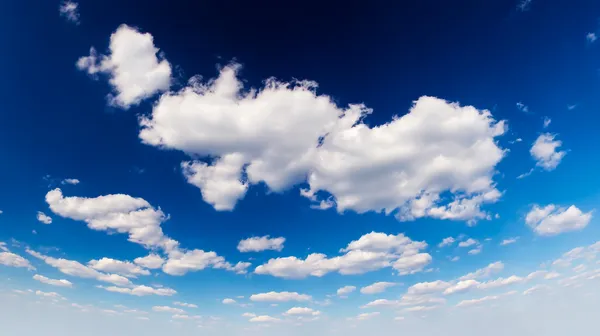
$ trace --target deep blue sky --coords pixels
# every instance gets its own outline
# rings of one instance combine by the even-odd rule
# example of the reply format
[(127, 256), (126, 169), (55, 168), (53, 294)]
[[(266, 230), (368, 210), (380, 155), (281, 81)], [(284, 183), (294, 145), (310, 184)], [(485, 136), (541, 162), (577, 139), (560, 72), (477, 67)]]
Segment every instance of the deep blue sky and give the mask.
[[(55, 279), (72, 279), (24, 253), (24, 245), (36, 250), (51, 246), (61, 249), (47, 254), (84, 263), (104, 257), (128, 261), (147, 254), (146, 248), (126, 241), (126, 236), (90, 230), (84, 223), (53, 214), (44, 198), (48, 190), (60, 187), (66, 196), (94, 197), (120, 193), (142, 198), (171, 216), (162, 226), (165, 234), (179, 241), (183, 247), (215, 251), (232, 262), (253, 260), (249, 271), (273, 258), (292, 256), (303, 259), (313, 251), (335, 256), (350, 242), (372, 231), (390, 234), (405, 233), (410, 239), (428, 242), (432, 256), (431, 271), (418, 273), (399, 278), (387, 268), (361, 275), (346, 276), (335, 273), (301, 280), (286, 280), (266, 275), (242, 275), (211, 269), (176, 278), (156, 270), (156, 278), (137, 282), (160, 283), (178, 290), (180, 301), (194, 301), (206, 308), (202, 315), (230, 315), (220, 302), (224, 298), (273, 291), (306, 292), (321, 300), (344, 285), (363, 287), (379, 280), (406, 283), (395, 288), (395, 298), (417, 281), (450, 280), (499, 260), (505, 261), (508, 276), (534, 271), (538, 265), (574, 247), (594, 243), (600, 235), (594, 210), (600, 200), (598, 112), (600, 108), (600, 45), (585, 38), (588, 33), (600, 34), (600, 2), (588, 0), (562, 1), (533, 0), (526, 11), (518, 10), (516, 1), (360, 1), (340, 2), (312, 1), (293, 2), (269, 1), (83, 1), (79, 1), (80, 24), (75, 25), (58, 14), (58, 1), (8, 2), (0, 8), (0, 149), (0, 241), (9, 242), (13, 238), (24, 244), (10, 250), (32, 261), (39, 273)], [(123, 23), (153, 35), (155, 45), (174, 68), (172, 92), (184, 86), (191, 76), (198, 74), (207, 79), (217, 76), (219, 67), (235, 61), (243, 66), (239, 77), (250, 87), (260, 87), (265, 79), (273, 76), (281, 80), (310, 79), (319, 83), (318, 93), (330, 95), (339, 106), (361, 102), (375, 111), (364, 120), (368, 126), (378, 126), (407, 113), (414, 101), (425, 95), (490, 110), (495, 120), (506, 120), (509, 130), (496, 141), (509, 152), (495, 167), (497, 188), (505, 193), (499, 201), (484, 208), (500, 218), (467, 227), (466, 222), (425, 218), (405, 223), (384, 214), (313, 210), (295, 187), (283, 193), (271, 193), (265, 184), (253, 185), (232, 211), (219, 212), (204, 201), (198, 188), (185, 182), (179, 163), (189, 157), (180, 151), (160, 149), (140, 143), (138, 116), (150, 115), (156, 96), (126, 111), (107, 104), (105, 96), (111, 90), (104, 77), (95, 81), (74, 66), (79, 57), (88, 55), (91, 46), (106, 55), (110, 35)], [(587, 228), (550, 237), (538, 237), (524, 222), (532, 204), (574, 206), (594, 215)], [(567, 154), (553, 171), (535, 170), (529, 177), (516, 179), (536, 165), (528, 150), (543, 131), (556, 134)], [(172, 298), (132, 297), (95, 288), (92, 279), (84, 285), (62, 291), (63, 296), (120, 303), (147, 309), (154, 305), (168, 305)], [(283, 252), (267, 251), (251, 255), (239, 253), (235, 246), (244, 238), (267, 235), (287, 238)], [(485, 243), (481, 254), (469, 256), (464, 249), (440, 251), (436, 245), (444, 238), (462, 235)], [(37, 288), (31, 272), (0, 266), (0, 274), (13, 278), (3, 286), (10, 289)], [(356, 298), (337, 305), (330, 319), (356, 315), (367, 301)], [(51, 225), (40, 224), (36, 219), (37, 210), (54, 217)], [(518, 243), (500, 248), (500, 240), (519, 236)], [(64, 178), (79, 178), (79, 185), (61, 185)], [(547, 130), (542, 127), (544, 116), (553, 120)], [(516, 108), (519, 101), (529, 108), (527, 113)], [(461, 261), (453, 263), (447, 259), (460, 254)], [(276, 315), (267, 308), (261, 308), (265, 314)]]

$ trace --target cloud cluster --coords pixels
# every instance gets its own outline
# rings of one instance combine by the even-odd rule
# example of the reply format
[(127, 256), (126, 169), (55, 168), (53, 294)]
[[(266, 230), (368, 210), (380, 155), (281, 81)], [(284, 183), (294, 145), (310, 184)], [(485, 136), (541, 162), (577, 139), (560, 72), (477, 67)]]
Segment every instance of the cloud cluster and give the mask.
[(388, 267), (392, 267), (401, 275), (411, 274), (422, 271), (424, 267), (430, 263), (432, 259), (431, 255), (420, 251), (427, 248), (427, 243), (414, 241), (402, 234), (397, 235), (373, 232), (364, 235), (359, 239), (348, 244), (346, 248), (340, 250), (344, 255), (330, 258), (323, 254), (317, 253), (310, 254), (304, 260), (293, 256), (289, 257), (271, 259), (264, 264), (255, 268), (255, 274), (265, 274), (285, 278), (304, 278), (308, 276), (320, 277), (332, 272), (337, 272), (341, 274), (360, 274)]
[(532, 228), (535, 233), (542, 236), (551, 236), (566, 232), (582, 230), (588, 225), (592, 217), (592, 212), (583, 213), (580, 209), (573, 205), (567, 208), (560, 207), (553, 204), (542, 207), (534, 204), (531, 209), (525, 217), (525, 221), (528, 226)]

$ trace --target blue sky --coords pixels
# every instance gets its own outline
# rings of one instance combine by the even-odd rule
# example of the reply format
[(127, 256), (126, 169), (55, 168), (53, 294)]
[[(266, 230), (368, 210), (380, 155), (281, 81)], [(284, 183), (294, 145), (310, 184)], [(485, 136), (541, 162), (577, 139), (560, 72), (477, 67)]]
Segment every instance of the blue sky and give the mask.
[(591, 1), (559, 2), (505, 0), (481, 3), (430, 1), (392, 5), (382, 3), (331, 5), (320, 2), (295, 5), (174, 1), (147, 1), (143, 7), (133, 1), (12, 3), (5, 5), (0, 18), (1, 67), (0, 170), (0, 326), (6, 335), (60, 334), (65, 335), (196, 334), (219, 335), (361, 335), (367, 332), (465, 335), (582, 334), (590, 332), (598, 297), (600, 237), (596, 210), (600, 199), (597, 122), (600, 55), (600, 5)]

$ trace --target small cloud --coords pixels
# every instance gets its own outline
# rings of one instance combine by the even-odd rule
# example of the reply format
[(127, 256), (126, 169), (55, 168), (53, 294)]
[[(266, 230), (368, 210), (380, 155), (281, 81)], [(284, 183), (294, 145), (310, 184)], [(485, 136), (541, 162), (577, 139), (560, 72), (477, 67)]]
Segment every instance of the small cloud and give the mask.
[(64, 17), (69, 21), (74, 23), (78, 25), (80, 24), (80, 16), (78, 8), (79, 4), (78, 3), (66, 0), (62, 2), (59, 9), (60, 15)]
[(571, 105), (567, 105), (567, 109), (569, 110), (573, 110), (578, 106), (575, 104)]
[(520, 237), (514, 237), (512, 238), (504, 239), (500, 244), (501, 246), (505, 246), (511, 244), (516, 243), (519, 238)]
[(52, 218), (48, 216), (42, 212), (38, 211), (37, 214), (37, 220), (42, 223), (45, 224), (51, 224), (52, 222)]
[(590, 43), (594, 43), (597, 39), (598, 38), (596, 34), (592, 32), (591, 32), (586, 35), (586, 40)]
[(529, 10), (531, 6), (532, 0), (520, 0), (518, 4), (517, 5), (517, 9), (522, 12), (528, 11)]
[(551, 121), (552, 120), (548, 117), (544, 117), (543, 126), (545, 128), (546, 128), (550, 125)]
[(527, 113), (529, 113), (529, 109), (528, 106), (521, 102), (517, 102), (516, 105), (517, 109), (522, 112)]
[(518, 176), (517, 175), (517, 179), (522, 179), (529, 176), (530, 175), (534, 172), (534, 168), (531, 168), (529, 171)]
[(61, 184), (66, 185), (64, 184), (76, 185), (80, 183), (81, 182), (77, 179), (72, 178), (68, 178), (61, 181)]

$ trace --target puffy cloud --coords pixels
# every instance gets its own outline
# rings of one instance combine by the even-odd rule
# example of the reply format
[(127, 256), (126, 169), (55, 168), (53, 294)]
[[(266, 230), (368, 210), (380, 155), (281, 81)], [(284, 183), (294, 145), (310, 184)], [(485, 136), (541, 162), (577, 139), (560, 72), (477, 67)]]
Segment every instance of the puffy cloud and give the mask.
[(320, 311), (316, 311), (310, 308), (302, 307), (293, 307), (284, 313), (284, 315), (291, 316), (317, 316), (321, 314), (321, 312)]
[(76, 185), (80, 183), (80, 180), (73, 178), (68, 178), (61, 181), (61, 184), (66, 185), (64, 184)]
[(366, 286), (360, 289), (361, 294), (376, 294), (384, 292), (385, 290), (398, 284), (391, 282), (377, 282), (367, 286)]
[(78, 11), (79, 4), (75, 2), (66, 0), (61, 3), (59, 10), (60, 15), (64, 17), (69, 21), (78, 25), (80, 22), (80, 18), (79, 9)]
[(33, 250), (27, 249), (27, 253), (37, 258), (42, 260), (47, 264), (58, 269), (61, 272), (65, 274), (77, 277), (95, 279), (99, 281), (111, 283), (118, 286), (130, 285), (131, 284), (130, 280), (125, 277), (115, 274), (108, 274), (100, 272), (88, 266), (86, 266), (76, 261), (59, 258), (55, 258), (43, 255)]
[(171, 296), (176, 294), (177, 292), (170, 288), (156, 288), (148, 286), (142, 285), (137, 285), (139, 286), (134, 286), (130, 288), (125, 287), (109, 286), (110, 287), (99, 286), (97, 287), (107, 291), (136, 296), (145, 296), (149, 295), (166, 296)]
[(26, 268), (30, 270), (35, 270), (35, 267), (32, 266), (28, 260), (16, 254), (9, 252), (4, 246), (3, 250), (7, 252), (0, 252), (0, 265), (9, 266), (9, 267)]
[(536, 165), (548, 171), (554, 170), (558, 165), (566, 154), (566, 151), (558, 151), (557, 149), (562, 146), (562, 142), (558, 140), (555, 140), (555, 135), (548, 133), (544, 133), (537, 138), (530, 150), (531, 155), (536, 161)]
[(190, 308), (197, 308), (199, 307), (195, 304), (193, 304), (182, 302), (177, 301), (172, 304), (175, 305)]
[(416, 273), (422, 270), (432, 259), (428, 253), (418, 253), (427, 247), (427, 243), (414, 241), (402, 234), (396, 235), (372, 232), (353, 242), (339, 251), (346, 254), (330, 258), (323, 254), (315, 253), (309, 255), (304, 260), (294, 257), (290, 257), (271, 259), (265, 264), (258, 266), (254, 272), (258, 274), (267, 274), (278, 277), (289, 278), (303, 278), (310, 275), (320, 277), (331, 272), (338, 272), (345, 275), (350, 274), (361, 274), (387, 267), (393, 267), (400, 275)]
[[(219, 210), (231, 210), (245, 195), (249, 186), (264, 182), (271, 191), (280, 192), (305, 182), (309, 187), (301, 193), (323, 209), (333, 206), (340, 212), (351, 210), (361, 213), (369, 211), (395, 213), (402, 221), (423, 217), (473, 221), (488, 217), (480, 205), (495, 202), (500, 196), (493, 180), (496, 165), (505, 155), (494, 139), (506, 132), (504, 121), (496, 122), (489, 111), (452, 103), (433, 97), (420, 97), (407, 114), (375, 127), (367, 126), (362, 120), (373, 111), (362, 105), (351, 105), (345, 108), (338, 107), (329, 96), (316, 94), (316, 83), (310, 81), (280, 82), (270, 78), (261, 89), (244, 90), (242, 82), (238, 77), (239, 65), (233, 64), (222, 68), (217, 78), (204, 82), (196, 76), (179, 92), (163, 94), (150, 115), (141, 119), (140, 140), (149, 145), (183, 151), (195, 158), (211, 158), (211, 160), (182, 162), (182, 170), (188, 182), (200, 188), (204, 200)], [(84, 67), (98, 71), (103, 67), (94, 60), (82, 59)]]
[(238, 303), (233, 299), (229, 298), (227, 298), (223, 300), (222, 303), (225, 304), (234, 304)]
[(64, 287), (72, 287), (73, 285), (70, 281), (63, 279), (58, 280), (56, 279), (51, 279), (41, 275), (35, 274), (33, 277), (33, 279), (43, 283), (55, 286)]
[(153, 311), (158, 312), (164, 312), (176, 314), (184, 314), (185, 312), (185, 311), (179, 308), (175, 308), (167, 306), (153, 306), (152, 309)]
[(459, 278), (459, 280), (466, 280), (486, 278), (490, 276), (503, 270), (504, 269), (504, 265), (502, 262), (498, 261), (493, 263), (492, 263), (485, 267), (481, 269), (479, 269), (473, 272)]
[(448, 238), (444, 238), (441, 243), (438, 244), (438, 247), (442, 248), (443, 247), (451, 245), (456, 241), (453, 237), (446, 237)]
[(280, 322), (281, 320), (277, 318), (272, 317), (267, 315), (260, 315), (262, 316), (258, 316), (252, 317), (249, 321), (249, 322), (256, 323), (263, 323)]
[(444, 295), (450, 295), (452, 294), (465, 292), (473, 288), (477, 288), (480, 284), (478, 281), (474, 280), (462, 280), (444, 290)]
[(260, 302), (279, 302), (298, 301), (300, 302), (305, 301), (311, 301), (312, 297), (308, 295), (304, 294), (300, 294), (296, 292), (270, 292), (266, 293), (263, 293), (251, 295), (250, 298), (251, 301)]
[(468, 251), (468, 254), (471, 255), (477, 255), (477, 254), (481, 253), (482, 249), (482, 247), (480, 244), (479, 246), (475, 248)]
[(147, 256), (134, 259), (134, 263), (142, 267), (150, 269), (156, 269), (161, 268), (165, 261), (162, 257), (156, 254), (152, 253)]
[(516, 243), (519, 238), (520, 237), (511, 237), (513, 238), (508, 238), (501, 241), (500, 245), (503, 246), (505, 246), (511, 244)]
[(592, 212), (583, 213), (580, 209), (573, 205), (565, 209), (552, 204), (551, 204), (541, 208), (537, 205), (533, 206), (526, 216), (525, 221), (527, 225), (531, 227), (536, 234), (543, 236), (551, 236), (566, 232), (580, 230), (586, 227), (589, 223), (592, 217)]
[(148, 275), (151, 273), (149, 271), (135, 264), (128, 261), (122, 261), (109, 258), (103, 258), (99, 260), (92, 260), (88, 262), (88, 265), (94, 269), (100, 271), (119, 274), (125, 277), (131, 277), (135, 278), (139, 275)]
[(338, 289), (337, 291), (337, 295), (343, 297), (344, 297), (353, 292), (357, 289), (356, 288), (355, 286), (345, 286), (343, 287)]
[(169, 258), (163, 266), (162, 268), (165, 273), (179, 276), (184, 275), (188, 272), (202, 270), (208, 267), (219, 269), (224, 269), (235, 272), (239, 274), (245, 274), (248, 267), (252, 264), (244, 262), (239, 262), (235, 265), (226, 262), (224, 258), (211, 251), (208, 252), (198, 249), (188, 251), (174, 250), (169, 253)]
[(275, 238), (271, 238), (268, 236), (264, 236), (262, 237), (253, 237), (246, 239), (240, 241), (237, 248), (240, 252), (259, 252), (267, 250), (281, 251), (283, 249), (284, 245), (283, 245), (286, 239), (282, 237)]
[(89, 56), (81, 57), (77, 62), (77, 67), (91, 75), (102, 73), (108, 75), (110, 83), (116, 95), (109, 95), (109, 103), (126, 109), (133, 105), (139, 104), (142, 100), (162, 91), (168, 90), (171, 83), (171, 64), (158, 55), (159, 49), (155, 47), (152, 34), (142, 33), (135, 29), (126, 25), (122, 25), (110, 36), (109, 55), (98, 55), (95, 49), (91, 47)]
[(460, 247), (469, 247), (480, 243), (477, 240), (470, 238), (465, 241), (460, 242), (458, 245)]
[(42, 223), (45, 224), (51, 224), (52, 222), (52, 218), (48, 216), (42, 212), (38, 211), (37, 214), (37, 220)]
[(407, 294), (414, 296), (421, 295), (425, 295), (439, 293), (451, 286), (449, 282), (438, 280), (431, 282), (423, 282), (415, 284), (411, 286), (407, 290)]

